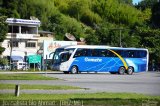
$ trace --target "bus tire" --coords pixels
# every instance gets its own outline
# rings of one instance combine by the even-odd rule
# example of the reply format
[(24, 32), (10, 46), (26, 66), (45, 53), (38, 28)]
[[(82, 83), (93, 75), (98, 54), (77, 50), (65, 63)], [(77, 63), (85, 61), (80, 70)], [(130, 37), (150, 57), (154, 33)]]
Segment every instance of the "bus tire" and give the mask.
[(71, 71), (72, 74), (77, 74), (78, 72), (78, 67), (76, 66), (72, 66)]
[(128, 70), (125, 72), (129, 75), (132, 75), (134, 71), (134, 68), (130, 66), (129, 68), (128, 66)]
[(125, 71), (126, 71), (125, 68), (126, 67), (120, 67), (118, 71), (118, 74), (123, 75), (124, 75)]

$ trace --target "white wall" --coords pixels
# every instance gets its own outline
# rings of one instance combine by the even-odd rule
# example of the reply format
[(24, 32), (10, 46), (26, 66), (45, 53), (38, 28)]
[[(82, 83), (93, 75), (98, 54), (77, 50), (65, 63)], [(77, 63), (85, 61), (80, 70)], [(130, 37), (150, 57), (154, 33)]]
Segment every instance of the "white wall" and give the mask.
[[(35, 48), (25, 47), (25, 42), (23, 41), (18, 43), (20, 44), (18, 46), (20, 47), (13, 47), (12, 50), (12, 55), (16, 56), (20, 56), (24, 57), (25, 56), (25, 52), (27, 52), (27, 55), (31, 55), (32, 53), (32, 55), (37, 53), (38, 48), (37, 47), (37, 41), (34, 41), (30, 40), (28, 41), (36, 42), (36, 47)], [(1, 54), (4, 56), (10, 56), (10, 52), (11, 48), (9, 46), (8, 48), (9, 42), (9, 40), (4, 40), (3, 44), (2, 42), (2, 47), (6, 48), (4, 52)]]

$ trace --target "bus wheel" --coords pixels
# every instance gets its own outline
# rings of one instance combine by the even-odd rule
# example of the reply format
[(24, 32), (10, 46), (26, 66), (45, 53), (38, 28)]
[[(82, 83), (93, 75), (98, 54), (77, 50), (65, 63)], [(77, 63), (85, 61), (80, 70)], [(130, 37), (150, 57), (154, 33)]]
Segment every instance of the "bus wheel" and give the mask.
[(77, 74), (78, 72), (78, 67), (76, 66), (72, 66), (71, 71), (72, 74)]
[(132, 75), (134, 71), (134, 68), (130, 66), (129, 68), (128, 66), (128, 69), (126, 73), (129, 75)]
[(118, 71), (119, 74), (122, 75), (125, 73), (125, 68), (124, 67), (120, 67)]

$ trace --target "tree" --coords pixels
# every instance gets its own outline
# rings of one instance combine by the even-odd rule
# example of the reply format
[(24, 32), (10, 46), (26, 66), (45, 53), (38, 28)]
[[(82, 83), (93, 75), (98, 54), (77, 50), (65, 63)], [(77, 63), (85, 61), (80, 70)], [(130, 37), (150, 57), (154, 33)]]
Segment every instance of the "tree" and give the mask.
[(17, 0), (18, 2), (17, 12), (20, 14), (20, 18), (25, 19), (28, 17), (27, 14), (29, 12), (28, 9), (28, 5), (27, 7), (28, 0)]
[(119, 47), (117, 46), (130, 47), (138, 47), (138, 46), (140, 42), (139, 37), (133, 33), (132, 33), (133, 31), (126, 27), (110, 23), (106, 22), (102, 22), (104, 23), (99, 24), (98, 28), (97, 28), (95, 33), (97, 36), (99, 43), (99, 44), (104, 45), (116, 46)]
[(0, 64), (3, 65), (7, 65), (8, 63), (8, 59), (6, 58), (1, 58), (0, 56)]
[(141, 11), (140, 11), (136, 9), (132, 6), (128, 5), (128, 4), (119, 2), (114, 0), (96, 0), (94, 4), (93, 2), (93, 8), (94, 12), (98, 13), (102, 18), (104, 20), (111, 23), (119, 24), (123, 24), (127, 26), (131, 26), (135, 24), (136, 23), (140, 23), (143, 21), (138, 17), (142, 14)]
[[(1, 28), (0, 33), (0, 42), (3, 42), (6, 37), (6, 36), (8, 29), (7, 23), (4, 21), (6, 21), (6, 17), (4, 16), (0, 16), (0, 30)], [(0, 54), (2, 54), (2, 53), (5, 49), (4, 48), (0, 46)]]
[(142, 11), (146, 9), (147, 8), (152, 8), (155, 3), (157, 3), (157, 0), (142, 0), (142, 1), (138, 3), (139, 4), (135, 6), (136, 8), (142, 10)]
[(18, 7), (17, 9), (18, 5), (18, 0), (12, 1), (14, 0), (2, 0), (2, 9), (3, 7), (2, 11), (3, 9), (3, 14), (1, 14), (9, 17), (20, 18), (20, 16), (18, 12), (17, 11)]
[(131, 5), (132, 5), (132, 0), (117, 0), (121, 3), (125, 3)]
[(150, 60), (156, 60), (156, 62), (160, 61), (158, 60), (160, 57), (160, 30), (158, 29), (152, 29), (148, 27), (144, 28), (146, 27), (137, 27), (136, 30), (136, 34), (140, 36), (141, 41), (139, 45), (144, 48), (148, 48), (149, 50), (149, 52), (152, 57), (151, 56)]
[(85, 32), (86, 36), (85, 39), (87, 44), (90, 45), (96, 45), (100, 44), (100, 42), (98, 37), (99, 36), (95, 34), (94, 30), (90, 29), (92, 28), (87, 28)]
[(152, 11), (152, 16), (151, 20), (152, 22), (152, 26), (155, 28), (160, 28), (160, 20), (159, 22), (160, 16), (160, 1), (158, 4), (157, 2), (154, 6), (153, 4)]
[(82, 24), (78, 22), (75, 18), (72, 18), (68, 16), (66, 16), (62, 14), (58, 11), (53, 14), (52, 15), (49, 19), (49, 23), (51, 23), (47, 26), (49, 26), (48, 29), (53, 32), (55, 33), (56, 37), (56, 39), (60, 40), (64, 40), (64, 37), (65, 33), (70, 33), (74, 35), (77, 39), (78, 41), (80, 37), (84, 37), (84, 31), (82, 27)]

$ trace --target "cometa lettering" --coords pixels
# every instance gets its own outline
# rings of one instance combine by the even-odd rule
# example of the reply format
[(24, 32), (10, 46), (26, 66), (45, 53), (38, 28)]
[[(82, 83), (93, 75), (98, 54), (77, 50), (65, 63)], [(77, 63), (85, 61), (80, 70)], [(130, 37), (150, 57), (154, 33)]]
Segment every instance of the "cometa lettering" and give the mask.
[(88, 62), (102, 62), (102, 59), (96, 58), (97, 59), (90, 58), (92, 59), (88, 58), (85, 58), (85, 61)]

